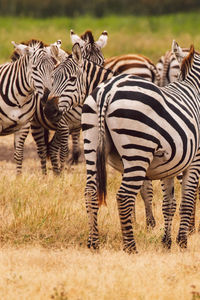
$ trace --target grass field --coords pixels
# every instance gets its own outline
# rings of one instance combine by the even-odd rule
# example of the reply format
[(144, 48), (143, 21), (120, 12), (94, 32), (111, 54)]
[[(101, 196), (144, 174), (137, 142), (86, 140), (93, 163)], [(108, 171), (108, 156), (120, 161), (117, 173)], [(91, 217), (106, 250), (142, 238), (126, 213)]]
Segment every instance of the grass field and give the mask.
[(105, 57), (108, 57), (121, 54), (134, 53), (139, 53), (147, 56), (152, 59), (155, 63), (165, 51), (171, 48), (172, 40), (176, 39), (179, 44), (185, 47), (189, 47), (192, 42), (197, 48), (200, 48), (200, 33), (198, 29), (200, 26), (199, 12), (193, 13), (162, 16), (141, 17), (133, 16), (120, 17), (113, 16), (96, 19), (88, 16), (77, 18), (60, 18), (44, 19), (18, 18), (0, 17), (0, 63), (5, 62), (9, 57), (13, 48), (11, 44), (12, 40), (18, 42), (32, 38), (38, 38), (48, 43), (52, 43), (58, 39), (62, 39), (63, 48), (70, 51), (71, 49), (71, 42), (69, 36), (70, 29), (73, 29), (76, 33), (81, 34), (88, 29), (92, 30), (96, 39), (97, 39), (103, 30), (107, 30), (109, 35), (108, 43), (104, 50)]
[[(1, 137), (0, 158), (0, 168), (1, 174), (0, 189), (1, 193), (0, 202), (0, 240), (1, 244), (0, 253), (0, 300), (28, 299), (43, 300), (49, 299), (60, 300), (105, 300), (147, 300), (151, 299), (174, 300), (200, 300), (200, 237), (198, 231), (190, 237), (188, 243), (188, 249), (183, 252), (179, 249), (175, 242), (179, 224), (178, 205), (174, 219), (172, 233), (173, 243), (171, 251), (164, 250), (161, 245), (161, 240), (163, 232), (163, 224), (160, 181), (154, 181), (154, 196), (153, 209), (156, 221), (156, 228), (147, 232), (145, 224), (144, 205), (139, 195), (136, 202), (136, 211), (137, 223), (135, 227), (135, 235), (138, 251), (138, 255), (128, 255), (122, 251), (122, 241), (119, 220), (115, 195), (120, 183), (121, 175), (116, 171), (108, 167), (108, 192), (107, 207), (101, 207), (99, 217), (100, 249), (97, 253), (89, 251), (86, 246), (88, 233), (87, 219), (84, 200), (85, 174), (85, 168), (84, 159), (78, 166), (68, 167), (60, 177), (54, 177), (49, 163), (48, 176), (41, 176), (40, 165), (33, 139), (29, 136), (26, 143), (23, 173), (21, 177), (16, 178), (13, 157), (13, 136)], [(188, 46), (193, 42), (197, 48), (200, 44), (199, 21), (198, 13), (153, 17), (109, 17), (101, 19), (94, 19), (87, 17), (76, 19), (44, 19), (46, 20), (0, 18), (0, 58), (1, 62), (8, 60), (12, 50), (11, 40), (20, 41), (35, 37), (49, 43), (61, 38), (63, 42), (63, 49), (71, 49), (69, 34), (71, 28), (80, 35), (87, 29), (91, 29), (97, 39), (103, 30), (107, 30), (109, 34), (108, 44), (104, 50), (105, 57), (126, 53), (142, 53), (151, 58), (154, 62), (171, 47), (173, 37), (183, 46)], [(177, 204), (180, 204), (180, 185), (175, 183)], [(198, 201), (196, 219), (198, 228), (200, 217), (200, 205)]]

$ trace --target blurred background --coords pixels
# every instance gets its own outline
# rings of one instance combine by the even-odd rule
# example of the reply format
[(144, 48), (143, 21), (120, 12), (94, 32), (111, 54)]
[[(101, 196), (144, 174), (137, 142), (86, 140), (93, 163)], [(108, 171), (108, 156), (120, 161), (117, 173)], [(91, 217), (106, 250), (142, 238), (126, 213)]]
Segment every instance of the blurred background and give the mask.
[(41, 0), (28, 1), (26, 0), (0, 0), (0, 14), (4, 16), (6, 15), (19, 16), (41, 17), (60, 16), (76, 16), (88, 14), (92, 15), (96, 17), (101, 17), (110, 14), (127, 15), (125, 14), (142, 15), (157, 15), (161, 14), (181, 12), (195, 10), (200, 8), (200, 0), (161, 0), (138, 0), (140, 1), (132, 0), (95, 0), (97, 1), (89, 0)]

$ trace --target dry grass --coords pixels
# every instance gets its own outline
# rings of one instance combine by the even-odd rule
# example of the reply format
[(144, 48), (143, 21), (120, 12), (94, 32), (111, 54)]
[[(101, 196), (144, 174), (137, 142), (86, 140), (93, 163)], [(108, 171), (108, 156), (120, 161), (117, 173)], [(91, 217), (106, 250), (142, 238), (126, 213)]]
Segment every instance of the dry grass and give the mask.
[[(1, 248), (0, 253), (0, 299), (10, 300), (19, 299), (53, 299), (58, 300), (113, 299), (188, 299), (195, 300), (200, 299), (200, 259), (199, 254), (200, 244), (199, 233), (195, 234), (189, 238), (188, 250), (181, 252), (175, 242), (179, 219), (177, 210), (173, 225), (173, 245), (171, 251), (167, 252), (162, 249), (161, 242), (163, 227), (163, 219), (161, 209), (161, 193), (159, 180), (154, 182), (154, 205), (153, 209), (157, 224), (155, 230), (147, 231), (145, 227), (144, 205), (139, 196), (136, 203), (137, 223), (135, 230), (135, 234), (139, 255), (129, 255), (123, 252), (119, 221), (115, 195), (120, 183), (120, 174), (108, 167), (109, 174), (108, 183), (108, 206), (100, 208), (99, 225), (101, 247), (99, 252), (95, 253), (89, 251), (86, 246), (88, 231), (83, 193), (85, 184), (85, 167), (84, 163), (66, 170), (62, 176), (54, 178), (50, 169), (48, 176), (42, 177), (40, 170), (40, 166), (31, 137), (29, 137), (25, 151), (24, 172), (20, 178), (15, 178), (15, 165), (11, 157), (13, 142), (13, 137), (9, 136), (2, 139), (2, 148), (7, 149), (3, 161), (0, 162), (1, 176), (0, 188), (1, 192), (0, 207), (0, 214), (1, 218), (0, 229)], [(176, 187), (176, 196), (179, 202), (180, 188), (177, 182)], [(199, 204), (198, 202), (197, 215), (199, 221)]]

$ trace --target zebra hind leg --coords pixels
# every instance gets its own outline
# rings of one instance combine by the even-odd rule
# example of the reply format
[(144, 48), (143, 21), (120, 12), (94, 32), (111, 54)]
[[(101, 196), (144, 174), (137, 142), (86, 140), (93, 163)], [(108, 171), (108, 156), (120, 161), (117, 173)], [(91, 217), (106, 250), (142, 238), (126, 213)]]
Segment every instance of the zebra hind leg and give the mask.
[(97, 218), (99, 207), (97, 199), (97, 195), (96, 190), (92, 188), (92, 189), (87, 185), (86, 184), (85, 194), (86, 208), (88, 216), (89, 231), (89, 235), (87, 245), (88, 248), (96, 250), (99, 249), (99, 238), (98, 227)]
[(167, 249), (170, 249), (171, 247), (172, 240), (171, 239), (171, 232), (172, 222), (176, 209), (176, 201), (174, 195), (174, 178), (171, 178), (167, 179), (163, 179), (161, 183), (163, 194), (163, 203), (162, 208), (164, 219), (164, 224), (165, 222), (164, 229), (164, 235), (162, 239), (163, 246)]
[(144, 202), (146, 215), (146, 224), (147, 228), (154, 228), (156, 224), (156, 223), (155, 219), (153, 215), (152, 206), (153, 192), (152, 181), (148, 180), (145, 180), (143, 183), (143, 184), (140, 191), (141, 196)]
[(29, 132), (30, 127), (30, 123), (25, 124), (20, 130), (14, 133), (14, 159), (16, 163), (16, 167), (17, 175), (20, 175), (22, 172), (22, 167), (24, 148), (24, 144)]
[(189, 225), (193, 214), (195, 210), (194, 208), (195, 206), (195, 195), (197, 190), (199, 179), (199, 171), (198, 154), (190, 166), (183, 174), (182, 192), (182, 196), (180, 208), (179, 212), (180, 214), (180, 223), (179, 230), (177, 238), (177, 242), (181, 248), (187, 248), (187, 238), (189, 231)]

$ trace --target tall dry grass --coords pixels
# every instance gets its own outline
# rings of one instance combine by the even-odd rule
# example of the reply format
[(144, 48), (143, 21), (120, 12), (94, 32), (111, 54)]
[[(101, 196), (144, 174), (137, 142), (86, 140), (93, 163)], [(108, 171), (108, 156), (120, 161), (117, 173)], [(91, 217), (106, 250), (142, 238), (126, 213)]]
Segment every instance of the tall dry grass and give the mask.
[[(30, 136), (26, 144), (23, 175), (17, 179), (15, 173), (15, 165), (11, 157), (13, 150), (13, 136), (4, 137), (2, 144), (9, 155), (4, 156), (5, 160), (0, 162), (1, 176), (0, 189), (1, 193), (0, 202), (0, 238), (1, 242), (0, 257), (0, 299), (10, 300), (19, 299), (49, 299), (64, 300), (107, 299), (111, 300), (118, 299), (188, 299), (195, 300), (200, 298), (200, 258), (199, 254), (200, 244), (199, 234), (195, 233), (189, 239), (187, 251), (181, 252), (175, 242), (179, 221), (178, 208), (174, 219), (172, 233), (173, 243), (171, 251), (165, 251), (160, 244), (163, 231), (163, 220), (161, 206), (161, 192), (159, 180), (154, 182), (154, 198), (153, 209), (157, 224), (154, 230), (147, 231), (145, 224), (144, 205), (139, 195), (136, 202), (137, 223), (135, 227), (135, 236), (139, 255), (128, 255), (122, 251), (122, 243), (119, 220), (115, 195), (120, 183), (120, 174), (108, 166), (108, 194), (107, 207), (101, 207), (99, 217), (100, 250), (96, 253), (86, 248), (88, 230), (84, 199), (85, 173), (85, 166), (84, 161), (77, 166), (66, 169), (60, 177), (54, 177), (50, 168), (46, 177), (41, 175), (39, 160), (34, 150), (35, 146)], [(180, 187), (177, 181), (176, 186), (176, 197), (179, 204), (180, 198)], [(197, 224), (199, 219), (199, 202), (197, 212)]]

